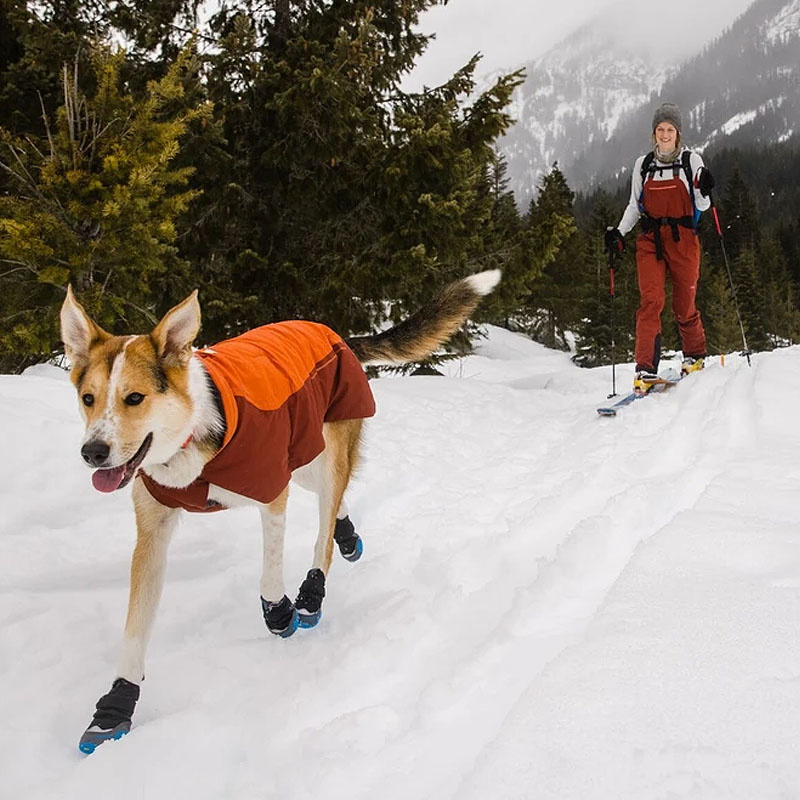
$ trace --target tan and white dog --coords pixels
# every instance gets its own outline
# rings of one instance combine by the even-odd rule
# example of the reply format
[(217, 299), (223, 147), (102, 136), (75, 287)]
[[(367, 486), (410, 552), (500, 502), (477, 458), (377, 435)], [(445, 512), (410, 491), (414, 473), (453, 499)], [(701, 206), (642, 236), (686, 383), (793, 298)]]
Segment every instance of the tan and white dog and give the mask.
[[(96, 711), (78, 746), (85, 753), (128, 732), (145, 669), (145, 652), (163, 585), (168, 545), (181, 510), (210, 511), (248, 504), (259, 507), (263, 534), (263, 561), (260, 585), (264, 618), (270, 631), (284, 637), (318, 622), (335, 541), (346, 559), (357, 561), (363, 545), (347, 515), (344, 494), (357, 461), (363, 420), (375, 410), (361, 364), (380, 362), (402, 363), (424, 359), (455, 332), (483, 297), (496, 286), (501, 272), (494, 270), (473, 275), (449, 285), (422, 311), (382, 334), (343, 341), (327, 327), (303, 322), (276, 323), (199, 351), (192, 348), (202, 320), (196, 292), (168, 312), (149, 334), (125, 337), (108, 334), (90, 318), (69, 289), (61, 311), (61, 331), (86, 427), (80, 454), (95, 471), (92, 480), (98, 491), (115, 491), (132, 481), (137, 538), (132, 560), (128, 611), (118, 669), (111, 690), (98, 701)], [(283, 543), (289, 478), (319, 495), (319, 528), (311, 568), (294, 603), (286, 595), (283, 574)]]

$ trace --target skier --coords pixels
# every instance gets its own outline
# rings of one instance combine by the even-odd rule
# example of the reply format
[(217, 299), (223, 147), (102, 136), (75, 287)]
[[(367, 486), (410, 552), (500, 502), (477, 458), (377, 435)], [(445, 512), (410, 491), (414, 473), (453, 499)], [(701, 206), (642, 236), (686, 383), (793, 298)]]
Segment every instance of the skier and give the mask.
[(661, 346), (661, 315), (665, 302), (665, 280), (668, 272), (673, 286), (672, 310), (679, 327), (683, 353), (682, 374), (702, 369), (706, 350), (705, 335), (700, 314), (695, 305), (700, 259), (700, 245), (697, 233), (697, 220), (710, 204), (709, 195), (715, 183), (700, 155), (683, 147), (681, 139), (682, 123), (680, 109), (674, 103), (664, 103), (655, 112), (652, 125), (653, 150), (637, 159), (632, 173), (630, 201), (617, 228), (606, 229), (605, 245), (609, 253), (618, 254), (625, 248), (624, 237), (640, 219), (642, 231), (637, 240), (637, 274), (640, 293), (640, 303), (636, 319), (636, 327), (634, 392), (647, 393), (657, 375)]

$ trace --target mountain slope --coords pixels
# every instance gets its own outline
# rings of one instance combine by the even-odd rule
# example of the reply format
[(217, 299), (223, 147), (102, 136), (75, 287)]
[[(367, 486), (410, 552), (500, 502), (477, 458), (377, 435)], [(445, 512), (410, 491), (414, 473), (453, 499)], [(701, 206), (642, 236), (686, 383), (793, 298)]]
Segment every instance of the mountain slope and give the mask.
[[(701, 149), (713, 145), (781, 142), (800, 129), (800, 0), (756, 0), (731, 26), (702, 51), (681, 64), (668, 62), (664, 53), (647, 53), (647, 41), (657, 33), (632, 25), (630, 40), (622, 45), (599, 23), (588, 25), (528, 67), (528, 78), (515, 96), (514, 117), (519, 121), (499, 144), (509, 163), (509, 175), (518, 201), (524, 203), (535, 191), (537, 179), (557, 160), (574, 188), (586, 188), (629, 168), (637, 156), (648, 148), (653, 108), (668, 99), (683, 107), (686, 143)], [(680, 21), (673, 28), (680, 37)]]
[(626, 48), (608, 46), (607, 32), (595, 23), (582, 28), (544, 56), (526, 66), (527, 78), (515, 93), (511, 114), (518, 121), (499, 144), (507, 159), (512, 185), (518, 200), (524, 201), (535, 193), (538, 178), (557, 160), (562, 167), (572, 164), (586, 148), (605, 141), (615, 132), (621, 118), (645, 102), (663, 83), (668, 73), (664, 65), (652, 63), (645, 55)]
[(606, 142), (586, 151), (565, 169), (574, 186), (587, 186), (629, 167), (637, 155), (647, 150), (653, 109), (663, 101), (677, 102), (683, 110), (685, 143), (702, 150), (708, 146), (779, 143), (800, 130), (800, 4), (799, 0), (757, 0), (728, 30), (700, 54), (687, 62), (664, 82), (660, 89), (648, 101), (626, 116)]

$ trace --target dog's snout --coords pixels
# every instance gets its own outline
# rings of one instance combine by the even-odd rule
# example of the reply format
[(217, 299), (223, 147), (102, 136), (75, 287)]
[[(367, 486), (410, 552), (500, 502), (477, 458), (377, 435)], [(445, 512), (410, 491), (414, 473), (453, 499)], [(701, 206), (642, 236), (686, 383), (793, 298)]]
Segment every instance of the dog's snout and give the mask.
[(104, 442), (98, 440), (94, 440), (83, 445), (81, 449), (81, 454), (84, 460), (89, 466), (100, 467), (106, 463), (110, 452), (110, 447)]

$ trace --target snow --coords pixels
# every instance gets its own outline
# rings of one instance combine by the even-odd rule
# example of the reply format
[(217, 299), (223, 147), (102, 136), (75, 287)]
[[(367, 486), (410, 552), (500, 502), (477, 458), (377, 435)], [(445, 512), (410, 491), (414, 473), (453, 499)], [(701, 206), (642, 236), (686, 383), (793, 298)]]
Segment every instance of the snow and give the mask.
[(773, 111), (782, 107), (786, 101), (786, 97), (781, 95), (771, 99), (767, 102), (761, 105), (756, 109), (738, 113), (731, 117), (722, 125), (707, 135), (704, 144), (694, 148), (699, 152), (703, 152), (709, 145), (712, 142), (721, 136), (729, 136), (733, 133), (769, 111)]
[(739, 128), (751, 122), (757, 116), (757, 112), (753, 110), (754, 111), (742, 112), (737, 114), (732, 117), (725, 123), (721, 126), (720, 130), (723, 135), (729, 135)]
[(775, 17), (764, 26), (764, 35), (767, 41), (773, 42), (777, 40), (787, 40), (797, 35), (798, 29), (800, 29), (800, 0), (793, 0), (790, 2), (786, 2)]
[[(259, 603), (260, 539), (258, 514), (250, 509), (186, 517), (173, 543), (164, 594), (148, 656), (147, 676), (130, 734), (84, 758), (76, 743), (112, 678), (126, 608), (128, 562), (135, 535), (128, 489), (108, 496), (95, 492), (77, 451), (82, 433), (74, 391), (62, 371), (44, 367), (23, 376), (0, 376), (4, 503), (0, 537), (0, 798), (75, 800), (112, 795), (118, 800), (153, 798), (397, 799), (626, 798), (783, 798), (796, 796), (800, 780), (796, 743), (800, 729), (800, 469), (796, 398), (800, 390), (800, 346), (754, 356), (752, 367), (734, 355), (610, 420), (595, 415), (611, 386), (610, 368), (579, 370), (568, 358), (506, 331), (492, 328), (474, 356), (448, 365), (449, 377), (396, 377), (372, 382), (379, 413), (368, 425), (363, 466), (350, 491), (351, 515), (364, 539), (365, 555), (352, 565), (335, 556), (320, 626), (283, 641), (266, 633)], [(298, 586), (310, 564), (316, 517), (313, 497), (298, 489), (290, 501), (285, 573), (290, 586)], [(618, 388), (630, 385), (630, 364), (617, 367)]]

